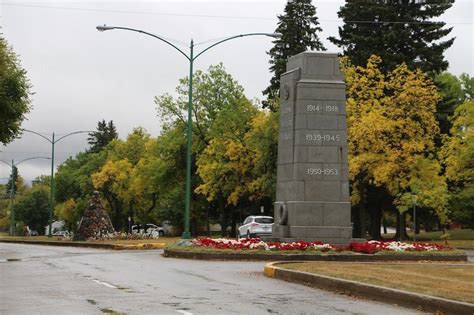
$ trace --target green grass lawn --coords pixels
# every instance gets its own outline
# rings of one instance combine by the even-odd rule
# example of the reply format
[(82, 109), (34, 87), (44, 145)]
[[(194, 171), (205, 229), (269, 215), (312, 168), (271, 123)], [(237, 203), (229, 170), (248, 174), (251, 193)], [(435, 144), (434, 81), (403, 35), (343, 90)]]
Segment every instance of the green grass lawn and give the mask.
[(277, 267), (329, 276), (344, 279), (351, 280), (419, 293), (472, 303), (474, 303), (474, 265), (466, 263), (425, 263), (360, 263), (332, 262), (306, 262), (304, 263), (291, 263), (279, 265)]

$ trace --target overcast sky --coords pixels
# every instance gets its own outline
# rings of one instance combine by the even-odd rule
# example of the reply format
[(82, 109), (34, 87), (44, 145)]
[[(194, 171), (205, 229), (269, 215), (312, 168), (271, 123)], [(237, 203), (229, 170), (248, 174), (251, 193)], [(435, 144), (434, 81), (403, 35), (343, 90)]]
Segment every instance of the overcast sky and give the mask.
[[(82, 130), (95, 130), (98, 120), (113, 120), (122, 139), (136, 126), (144, 127), (152, 136), (157, 136), (161, 129), (160, 118), (156, 115), (154, 96), (174, 92), (178, 79), (188, 75), (189, 63), (182, 55), (164, 43), (151, 37), (133, 32), (116, 30), (100, 33), (94, 27), (105, 24), (141, 29), (170, 39), (184, 51), (188, 53), (190, 39), (202, 44), (194, 48), (198, 52), (217, 40), (237, 34), (275, 31), (278, 15), (283, 13), (286, 0), (251, 1), (93, 1), (35, 1), (1, 0), (0, 12), (3, 34), (20, 58), (33, 87), (33, 107), (22, 127), (41, 133), (50, 138), (53, 132), (57, 135)], [(267, 87), (270, 77), (267, 51), (272, 47), (271, 38), (256, 36), (233, 40), (209, 50), (195, 61), (195, 69), (206, 70), (210, 65), (222, 62), (228, 71), (244, 87), (248, 97), (262, 99), (261, 91)], [(457, 75), (465, 72), (473, 77), (473, 0), (456, 0), (455, 5), (440, 18), (454, 28), (450, 36), (456, 37), (454, 44), (445, 54), (450, 64), (449, 71)], [(27, 134), (0, 150), (0, 159), (8, 162), (13, 159), (17, 162), (33, 156), (51, 156), (51, 144), (36, 135)], [(323, 32), (319, 34), (329, 52), (339, 52), (338, 48), (329, 43), (327, 36), (338, 36), (337, 29), (341, 24), (337, 16), (338, 8), (345, 3), (340, 0), (314, 0)], [(86, 148), (87, 133), (66, 137), (56, 144), (56, 165)], [(29, 181), (39, 175), (50, 173), (50, 162), (46, 160), (26, 161), (18, 166), (20, 174)], [(7, 165), (0, 163), (0, 183), (4, 183), (10, 172)]]

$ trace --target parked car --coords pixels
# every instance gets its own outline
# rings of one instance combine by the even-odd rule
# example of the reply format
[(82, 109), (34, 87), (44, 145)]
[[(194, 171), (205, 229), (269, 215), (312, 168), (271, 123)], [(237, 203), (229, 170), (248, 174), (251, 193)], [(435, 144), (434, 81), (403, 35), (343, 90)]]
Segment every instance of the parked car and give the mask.
[(271, 235), (272, 231), (272, 228), (274, 221), (273, 217), (267, 216), (248, 216), (238, 230), (238, 238), (251, 238)]
[(139, 225), (132, 225), (131, 230), (133, 235), (134, 234), (144, 234), (148, 235), (161, 237), (165, 235), (164, 227), (160, 227), (154, 224), (146, 224), (142, 225), (138, 224)]
[(70, 235), (71, 234), (67, 231), (59, 230), (61, 231), (55, 231), (51, 234), (54, 236), (60, 236), (65, 237)]

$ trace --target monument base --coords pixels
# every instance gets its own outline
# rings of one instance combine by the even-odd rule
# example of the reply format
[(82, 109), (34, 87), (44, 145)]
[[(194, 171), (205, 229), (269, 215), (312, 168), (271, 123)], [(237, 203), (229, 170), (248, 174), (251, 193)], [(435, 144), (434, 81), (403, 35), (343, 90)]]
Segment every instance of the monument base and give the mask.
[(339, 245), (347, 245), (354, 241), (352, 237), (352, 227), (326, 226), (290, 226), (274, 224), (272, 234), (273, 236), (264, 238), (264, 240), (272, 241), (287, 242), (305, 241), (309, 242), (320, 241), (324, 243)]

